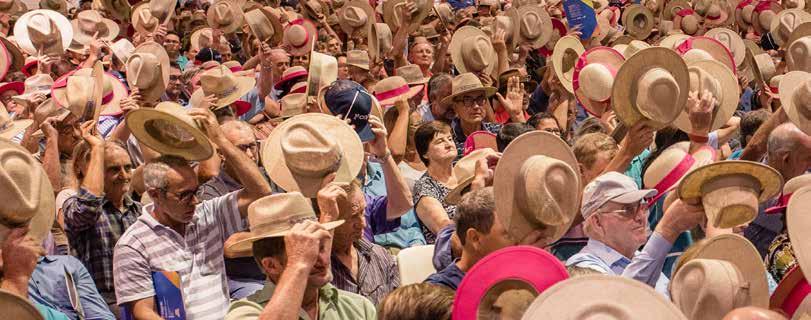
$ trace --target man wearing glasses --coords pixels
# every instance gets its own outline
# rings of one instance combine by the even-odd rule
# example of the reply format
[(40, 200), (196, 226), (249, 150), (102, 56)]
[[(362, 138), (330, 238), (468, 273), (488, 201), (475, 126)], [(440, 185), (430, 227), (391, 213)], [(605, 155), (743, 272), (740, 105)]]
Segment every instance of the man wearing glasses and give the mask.
[[(666, 210), (664, 215), (652, 233), (648, 226), (648, 209), (647, 200), (655, 196), (657, 192), (651, 189), (639, 190), (635, 182), (629, 177), (617, 172), (609, 172), (596, 178), (584, 188), (581, 211), (584, 218), (583, 231), (589, 239), (587, 245), (579, 252), (567, 260), (566, 265), (570, 268), (590, 269), (605, 274), (618, 275), (639, 280), (655, 288), (658, 292), (667, 295), (669, 280), (661, 272), (668, 253), (674, 242), (680, 233), (691, 229), (704, 220), (704, 212), (702, 207), (689, 205), (679, 200), (674, 201)], [(637, 250), (644, 245), (642, 251)]]

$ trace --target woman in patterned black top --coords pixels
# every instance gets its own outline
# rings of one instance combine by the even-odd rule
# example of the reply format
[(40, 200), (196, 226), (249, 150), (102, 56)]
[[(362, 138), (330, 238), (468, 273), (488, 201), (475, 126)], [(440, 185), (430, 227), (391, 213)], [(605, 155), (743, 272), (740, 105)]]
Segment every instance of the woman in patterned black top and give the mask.
[(415, 134), (415, 146), (420, 158), (427, 166), (427, 171), (415, 184), (413, 191), (415, 210), (427, 243), (432, 245), (436, 239), (436, 233), (445, 226), (450, 224), (455, 214), (456, 206), (445, 203), (445, 198), (457, 181), (453, 174), (452, 165), (457, 153), (450, 127), (444, 123), (437, 120), (420, 125)]

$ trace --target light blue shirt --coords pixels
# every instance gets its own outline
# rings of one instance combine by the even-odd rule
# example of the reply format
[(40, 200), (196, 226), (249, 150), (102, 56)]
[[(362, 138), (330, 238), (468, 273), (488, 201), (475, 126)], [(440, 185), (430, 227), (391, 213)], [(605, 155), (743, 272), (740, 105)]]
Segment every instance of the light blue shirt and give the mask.
[(578, 253), (569, 258), (566, 262), (566, 266), (573, 266), (591, 269), (606, 274), (617, 275), (640, 281), (649, 285), (664, 295), (669, 297), (668, 286), (670, 280), (661, 273), (667, 255), (673, 245), (657, 233), (653, 232), (642, 251), (637, 251), (631, 260), (599, 241), (590, 238), (588, 244)]
[(89, 320), (116, 319), (97, 290), (94, 280), (81, 262), (73, 256), (61, 255), (49, 255), (40, 257), (29, 281), (28, 292), (32, 301), (63, 313), (70, 319), (78, 319), (78, 313), (74, 308), (69, 296), (69, 290), (65, 274), (70, 273), (80, 299), (81, 308), (85, 319)]

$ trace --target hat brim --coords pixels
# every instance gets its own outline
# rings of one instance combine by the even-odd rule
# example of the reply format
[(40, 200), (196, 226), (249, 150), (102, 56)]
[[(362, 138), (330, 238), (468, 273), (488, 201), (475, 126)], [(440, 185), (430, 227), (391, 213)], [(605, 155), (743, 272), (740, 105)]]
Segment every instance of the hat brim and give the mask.
[(664, 38), (660, 41), (659, 46), (674, 50), (686, 40), (690, 38), (690, 36), (685, 34), (673, 34)]
[[(287, 47), (287, 51), (292, 55), (301, 55), (306, 54), (311, 51), (315, 37), (317, 37), (317, 30), (314, 24), (308, 20), (304, 19), (302, 24), (305, 28), (308, 34), (308, 38), (305, 43), (299, 47), (293, 46), (288, 37), (288, 33), (284, 32), (283, 36), (282, 41)], [(290, 28), (289, 24), (286, 28)]]
[[(490, 37), (485, 34), (480, 28), (466, 26), (458, 29), (454, 32), (450, 44), (449, 42), (448, 50), (451, 55), (451, 59), (454, 65), (460, 73), (475, 72), (472, 70), (468, 70), (468, 69), (464, 62), (464, 54), (462, 50), (463, 43), (474, 37), (485, 37), (490, 42)], [(491, 45), (491, 56), (485, 60), (489, 62), (485, 69), (480, 71), (480, 72), (490, 75), (494, 69), (497, 62), (497, 58), (495, 50), (493, 50)]]
[[(637, 40), (645, 40), (651, 35), (655, 22), (653, 14), (648, 8), (640, 5), (634, 5), (626, 9), (626, 10), (622, 16), (623, 24), (626, 28), (626, 33)], [(646, 22), (643, 28), (638, 27), (632, 22), (637, 16), (644, 16), (647, 22)]]
[[(573, 36), (564, 36), (557, 41), (553, 50), (551, 59), (554, 70), (557, 77), (566, 90), (572, 93), (574, 92), (573, 85), (573, 78), (574, 70), (577, 60), (585, 51), (585, 48), (577, 37)], [(567, 70), (563, 70), (565, 66)], [(568, 61), (570, 59), (573, 61)]]
[(10, 65), (9, 70), (14, 71), (21, 71), (24, 65), (25, 59), (21, 52), (19, 48), (4, 37), (0, 37), (0, 41), (4, 46), (9, 55)]
[[(33, 238), (36, 243), (42, 243), (48, 235), (53, 225), (55, 214), (54, 190), (44, 170), (41, 166), (37, 165), (37, 170), (40, 170), (39, 176), (40, 178), (38, 194), (39, 202), (39, 210), (31, 219), (28, 223), (28, 229), (27, 236)], [(12, 142), (8, 139), (0, 139), (0, 149), (7, 149), (14, 148), (27, 154), (31, 154), (17, 143)], [(8, 227), (0, 225), (0, 230)]]
[(28, 11), (20, 17), (14, 25), (14, 31), (13, 33), (19, 47), (28, 54), (33, 56), (37, 56), (40, 54), (34, 46), (28, 33), (27, 26), (32, 15), (41, 14), (45, 15), (53, 21), (61, 35), (62, 51), (70, 47), (73, 37), (73, 29), (71, 23), (66, 17), (55, 11), (43, 9)]
[(341, 18), (343, 16), (338, 13), (338, 23), (343, 31), (348, 35), (352, 35), (356, 30), (363, 30), (362, 36), (368, 36), (371, 26), (374, 23), (376, 15), (373, 8), (370, 6), (368, 1), (356, 0), (350, 0), (345, 3), (342, 7), (335, 10), (338, 11), (345, 10), (352, 6), (357, 7), (361, 9), (365, 12), (367, 18), (363, 26), (358, 27), (354, 27), (349, 24), (346, 20)]
[(4, 290), (0, 290), (0, 308), (2, 308), (4, 313), (11, 318), (20, 319), (43, 320), (44, 318), (38, 309), (30, 301), (8, 291)]
[[(253, 256), (252, 246), (254, 242), (264, 239), (270, 238), (285, 237), (291, 230), (286, 230), (284, 231), (280, 231), (262, 234), (258, 234), (250, 232), (240, 232), (231, 236), (248, 234), (252, 236), (236, 242), (224, 249), (229, 252), (232, 257), (249, 257)], [(346, 221), (342, 220), (334, 221), (320, 224), (325, 230), (330, 231), (342, 225)]]
[(794, 94), (799, 88), (807, 83), (809, 78), (811, 78), (811, 74), (803, 71), (791, 71), (784, 75), (780, 82), (778, 91), (783, 109), (786, 113), (790, 121), (796, 125), (800, 130), (809, 135), (811, 135), (811, 120), (803, 116), (799, 109), (804, 107), (796, 105), (795, 99), (793, 97)]
[(242, 8), (237, 6), (234, 2), (228, 1), (223, 1), (224, 3), (228, 3), (230, 9), (234, 17), (233, 21), (229, 24), (224, 26), (218, 26), (216, 23), (215, 14), (214, 13), (215, 3), (216, 2), (212, 1), (206, 15), (206, 19), (208, 26), (214, 28), (215, 26), (219, 29), (225, 34), (235, 33), (234, 32), (241, 28), (244, 23), (244, 18)]
[(410, 99), (416, 95), (423, 91), (424, 85), (416, 85), (414, 86), (410, 86), (408, 91), (404, 94), (393, 97), (383, 100), (379, 101), (380, 105), (386, 106), (395, 104), (396, 102), (404, 96), (408, 99)]
[(497, 91), (497, 89), (493, 87), (480, 87), (478, 88), (474, 88), (454, 93), (451, 95), (442, 99), (440, 102), (441, 105), (449, 105), (453, 104), (453, 100), (457, 97), (466, 94), (476, 92), (480, 92), (480, 91), (485, 93), (486, 98), (492, 97)]
[[(75, 20), (71, 20), (71, 25), (73, 29), (73, 40), (78, 43), (84, 45), (89, 45), (95, 40), (94, 35), (82, 33), (79, 28), (77, 19), (73, 19)], [(100, 22), (104, 24), (108, 30), (107, 34), (102, 36), (100, 35), (97, 39), (108, 41), (112, 41), (118, 36), (120, 31), (120, 27), (113, 21), (109, 19), (102, 18)]]
[(783, 37), (779, 31), (780, 23), (781, 19), (787, 14), (791, 13), (799, 15), (796, 19), (794, 23), (801, 22), (799, 25), (803, 23), (811, 21), (811, 13), (806, 12), (804, 9), (797, 8), (795, 9), (786, 9), (781, 11), (772, 19), (769, 32), (772, 36), (773, 41), (780, 47), (784, 47), (791, 42), (789, 42), (790, 35)]
[[(144, 102), (154, 102), (158, 101), (165, 91), (170, 81), (170, 59), (164, 48), (158, 43), (150, 41), (142, 44), (135, 48), (135, 49), (130, 56), (137, 53), (146, 53), (155, 55), (158, 59), (161, 73), (159, 79), (155, 79), (149, 87), (142, 88), (138, 85), (140, 93)], [(129, 76), (127, 80), (129, 87), (136, 87), (132, 80)]]
[(684, 177), (678, 188), (678, 193), (680, 198), (687, 201), (702, 198), (702, 186), (706, 183), (720, 176), (739, 174), (745, 174), (755, 178), (759, 181), (761, 188), (760, 194), (758, 196), (758, 201), (762, 203), (774, 197), (778, 194), (783, 183), (783, 178), (776, 170), (770, 167), (756, 162), (740, 160), (728, 160), (710, 164), (692, 171)]
[(792, 43), (798, 39), (807, 36), (811, 36), (811, 22), (806, 22), (801, 24), (795, 28), (785, 43), (790, 44)]
[[(273, 31), (273, 35), (268, 38), (261, 38), (260, 41), (269, 41), (273, 47), (282, 40), (283, 34), (283, 28), (279, 20), (279, 19), (273, 17), (271, 13), (263, 7), (258, 9), (264, 16), (267, 21), (272, 27)], [(254, 21), (252, 19), (248, 19), (249, 12), (245, 12), (245, 22), (248, 26), (250, 28), (251, 32), (256, 38), (260, 38), (260, 34), (257, 32), (258, 28), (254, 24), (255, 22), (262, 23), (264, 22)]]
[(12, 121), (11, 125), (4, 130), (0, 132), (0, 138), (11, 139), (26, 129), (33, 124), (33, 120), (29, 119), (22, 120), (16, 120)]
[[(746, 48), (742, 38), (735, 32), (730, 29), (722, 27), (714, 28), (706, 32), (704, 36), (707, 37), (712, 38), (723, 44), (731, 54), (735, 63), (736, 67), (741, 67), (745, 60), (745, 52)], [(721, 41), (720, 37), (727, 37), (729, 44)]]
[[(161, 110), (150, 108), (142, 108), (129, 112), (126, 116), (125, 121), (127, 126), (139, 142), (162, 154), (178, 156), (190, 161), (196, 161), (208, 159), (213, 155), (213, 149), (210, 142), (205, 134), (197, 128), (190, 125), (173, 114)], [(147, 126), (147, 122), (159, 120), (176, 125), (191, 135), (193, 142), (188, 144), (187, 148), (179, 148), (158, 139), (148, 130), (152, 126)]]
[(360, 137), (350, 126), (336, 117), (319, 113), (308, 113), (290, 117), (274, 129), (262, 145), (261, 154), (262, 164), (271, 180), (287, 192), (298, 191), (308, 198), (315, 198), (321, 186), (323, 177), (315, 178), (309, 178), (294, 175), (290, 170), (285, 160), (280, 141), (285, 138), (284, 134), (290, 126), (301, 122), (318, 124), (319, 129), (330, 134), (336, 142), (340, 143), (344, 153), (334, 182), (339, 183), (349, 183), (356, 178), (362, 167), (363, 159), (365, 155)]
[[(477, 319), (478, 312), (481, 304), (491, 288), (504, 281), (515, 280), (523, 282), (532, 287), (536, 294), (540, 294), (550, 287), (569, 278), (567, 271), (561, 262), (551, 254), (539, 248), (528, 246), (511, 246), (491, 253), (475, 264), (465, 275), (458, 287), (453, 305), (452, 313), (454, 319)], [(519, 260), (523, 263), (514, 263)]]
[(808, 209), (808, 204), (811, 199), (811, 188), (807, 186), (794, 192), (791, 197), (788, 203), (786, 213), (786, 222), (789, 238), (793, 239), (792, 243), (796, 259), (800, 268), (807, 270), (811, 267), (811, 241), (808, 241), (808, 229), (811, 225), (811, 220), (809, 220), (807, 215)]
[[(726, 66), (719, 62), (714, 60), (704, 60), (700, 61), (695, 61), (687, 62), (688, 68), (695, 67), (702, 69), (719, 81), (721, 94), (724, 99), (722, 100), (714, 115), (710, 131), (716, 130), (724, 126), (732, 117), (737, 109), (740, 98), (740, 89), (737, 78)], [(685, 108), (674, 121), (674, 125), (681, 130), (687, 133), (693, 133), (693, 128)]]
[[(242, 97), (253, 89), (256, 83), (256, 79), (247, 77), (234, 77), (235, 79), (236, 90), (232, 93), (224, 97), (217, 99), (214, 104), (217, 109), (228, 106), (241, 99)], [(190, 100), (201, 101), (206, 97), (201, 86), (192, 95)]]

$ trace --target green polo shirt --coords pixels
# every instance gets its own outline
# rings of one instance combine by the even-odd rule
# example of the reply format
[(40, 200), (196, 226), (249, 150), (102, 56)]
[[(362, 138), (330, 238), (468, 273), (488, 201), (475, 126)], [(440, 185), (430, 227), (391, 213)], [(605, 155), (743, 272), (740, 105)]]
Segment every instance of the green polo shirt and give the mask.
[[(373, 304), (367, 299), (359, 295), (338, 289), (329, 283), (319, 289), (319, 313), (318, 320), (366, 319), (371, 320), (376, 320), (376, 310)], [(226, 315), (225, 320), (234, 320), (257, 319), (266, 305), (270, 300), (275, 289), (275, 285), (271, 282), (267, 282), (263, 289), (246, 298), (232, 302)], [(300, 310), (299, 315), (299, 320), (311, 320), (304, 310)]]

